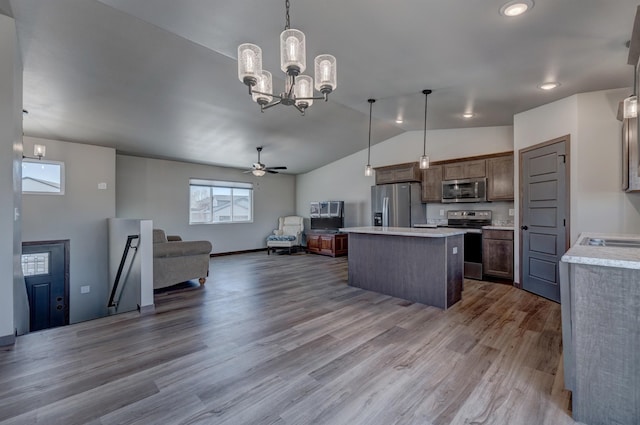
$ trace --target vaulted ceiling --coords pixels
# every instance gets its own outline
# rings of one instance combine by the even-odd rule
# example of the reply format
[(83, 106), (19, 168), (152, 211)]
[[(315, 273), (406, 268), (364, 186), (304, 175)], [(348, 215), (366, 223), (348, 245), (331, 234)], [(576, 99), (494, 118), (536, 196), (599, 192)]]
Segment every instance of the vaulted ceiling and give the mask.
[[(237, 77), (236, 47), (243, 42), (257, 43), (264, 52), (264, 67), (274, 74), (274, 92), (282, 91), (285, 76), (279, 69), (279, 35), (285, 24), (284, 0), (0, 0), (0, 11), (15, 17), (24, 65), (24, 108), (30, 112), (24, 119), (24, 135), (109, 146), (123, 153), (245, 168), (256, 160), (255, 146), (264, 145), (262, 159), (268, 166), (287, 165), (291, 173), (303, 173), (365, 148), (368, 140), (368, 98), (375, 97), (372, 144), (407, 131), (423, 129), (425, 87), (434, 91), (429, 97), (428, 129), (511, 125), (515, 114), (576, 93), (632, 86), (632, 67), (627, 64), (628, 48), (624, 45), (631, 35), (637, 0), (536, 0), (533, 8), (522, 16), (507, 19), (498, 13), (504, 0), (391, 1), (367, 0), (291, 0), (291, 26), (306, 32), (308, 64), (321, 52), (337, 56), (338, 86), (327, 102), (315, 102), (303, 118), (294, 108), (279, 106), (262, 113)], [(541, 91), (536, 85), (553, 79), (562, 85), (553, 91)], [(472, 119), (461, 118), (466, 110), (476, 114)]]

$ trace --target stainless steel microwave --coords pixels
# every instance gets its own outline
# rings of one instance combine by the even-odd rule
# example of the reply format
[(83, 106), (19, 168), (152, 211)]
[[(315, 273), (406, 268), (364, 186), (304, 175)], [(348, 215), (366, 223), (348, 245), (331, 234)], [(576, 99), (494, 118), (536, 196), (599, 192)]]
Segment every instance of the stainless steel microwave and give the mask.
[(447, 180), (442, 182), (442, 202), (445, 203), (472, 202), (486, 202), (486, 178), (475, 178), (471, 179)]

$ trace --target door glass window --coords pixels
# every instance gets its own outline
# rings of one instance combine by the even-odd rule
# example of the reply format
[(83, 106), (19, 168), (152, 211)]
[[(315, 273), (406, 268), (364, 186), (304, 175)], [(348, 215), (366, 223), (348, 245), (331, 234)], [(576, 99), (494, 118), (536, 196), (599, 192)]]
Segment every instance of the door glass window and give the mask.
[(49, 252), (41, 252), (43, 253), (22, 254), (22, 267), (24, 277), (39, 275), (49, 274)]

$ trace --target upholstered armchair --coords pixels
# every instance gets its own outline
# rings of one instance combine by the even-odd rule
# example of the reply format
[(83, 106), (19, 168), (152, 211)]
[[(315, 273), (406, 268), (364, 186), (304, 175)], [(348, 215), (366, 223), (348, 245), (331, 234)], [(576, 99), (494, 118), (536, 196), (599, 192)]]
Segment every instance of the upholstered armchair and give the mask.
[(153, 285), (154, 289), (170, 286), (192, 279), (198, 278), (200, 284), (204, 286), (209, 269), (209, 263), (212, 246), (209, 241), (184, 241), (178, 236), (166, 236), (164, 231), (160, 229), (153, 229)]
[(292, 248), (301, 246), (302, 233), (304, 229), (303, 218), (298, 216), (287, 216), (285, 217), (279, 217), (279, 224), (278, 229), (274, 230), (272, 235), (267, 238), (267, 253), (269, 254), (273, 249), (274, 253), (277, 248), (287, 248), (290, 255), (293, 249)]

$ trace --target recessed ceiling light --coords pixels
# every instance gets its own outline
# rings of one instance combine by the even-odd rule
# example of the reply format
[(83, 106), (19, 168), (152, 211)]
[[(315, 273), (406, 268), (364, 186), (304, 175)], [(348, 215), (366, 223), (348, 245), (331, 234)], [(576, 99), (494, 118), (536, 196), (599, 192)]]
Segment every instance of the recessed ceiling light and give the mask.
[(469, 119), (474, 117), (474, 114), (470, 112), (467, 112), (462, 115), (464, 119)]
[(399, 118), (394, 121), (398, 124), (402, 124), (404, 122), (403, 119), (401, 119)]
[(539, 84), (538, 87), (539, 89), (546, 90), (552, 90), (560, 86), (560, 83), (556, 82), (544, 82), (546, 83)]
[(532, 8), (534, 4), (532, 0), (515, 0), (505, 3), (500, 9), (500, 14), (506, 17), (513, 17), (518, 16), (524, 13)]

